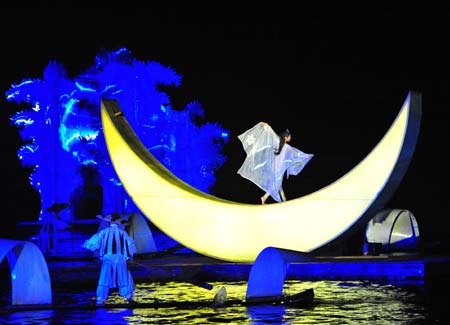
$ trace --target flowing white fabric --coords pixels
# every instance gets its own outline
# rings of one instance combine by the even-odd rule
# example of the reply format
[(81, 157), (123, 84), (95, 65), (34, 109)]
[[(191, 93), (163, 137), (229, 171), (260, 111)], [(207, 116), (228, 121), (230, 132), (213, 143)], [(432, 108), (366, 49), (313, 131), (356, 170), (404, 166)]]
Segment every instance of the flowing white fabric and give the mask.
[(286, 177), (299, 174), (314, 155), (313, 154), (305, 153), (298, 149), (286, 143), (279, 154), (275, 156), (275, 153), (278, 148), (280, 141), (279, 137), (267, 123), (259, 122), (258, 124), (238, 136), (246, 153), (246, 158), (238, 172), (241, 176), (251, 181), (266, 192), (268, 192), (275, 201), (281, 202), (280, 191), (282, 184), (284, 174), (286, 173)]
[(110, 226), (95, 234), (83, 244), (84, 248), (94, 251), (99, 249), (99, 257), (102, 261), (102, 264), (99, 277), (97, 289), (97, 303), (103, 303), (108, 297), (110, 288), (118, 288), (118, 294), (130, 301), (134, 291), (134, 282), (131, 273), (127, 267), (127, 260), (134, 256), (136, 251), (136, 247), (133, 240), (124, 229), (119, 228), (117, 224), (111, 222)]

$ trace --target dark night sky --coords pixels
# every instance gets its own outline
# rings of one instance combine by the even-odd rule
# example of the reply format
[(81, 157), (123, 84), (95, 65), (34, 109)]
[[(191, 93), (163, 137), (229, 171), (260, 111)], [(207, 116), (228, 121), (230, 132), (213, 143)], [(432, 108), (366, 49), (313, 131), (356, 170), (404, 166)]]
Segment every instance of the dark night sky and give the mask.
[[(447, 154), (449, 138), (449, 79), (450, 39), (448, 32), (449, 11), (442, 8), (427, 9), (410, 7), (406, 10), (363, 8), (331, 8), (327, 11), (292, 8), (255, 8), (248, 10), (220, 6), (197, 8), (160, 9), (134, 8), (129, 3), (127, 8), (91, 9), (70, 8), (52, 9), (2, 9), (0, 14), (2, 66), (1, 89), (3, 93), (12, 85), (27, 77), (40, 78), (50, 59), (63, 64), (69, 74), (74, 76), (91, 66), (100, 50), (110, 50), (125, 46), (137, 59), (155, 61), (172, 67), (183, 76), (182, 86), (172, 93), (172, 105), (182, 107), (190, 100), (199, 100), (205, 109), (207, 121), (219, 121), (231, 136), (226, 151), (228, 159), (218, 176), (215, 192), (217, 196), (241, 202), (258, 203), (260, 192), (254, 185), (235, 174), (245, 156), (236, 136), (261, 120), (268, 121), (277, 132), (288, 127), (294, 136), (291, 144), (316, 156), (301, 174), (285, 182), (287, 197), (293, 198), (315, 191), (337, 179), (363, 159), (386, 132), (399, 110), (409, 90), (420, 91), (423, 97), (422, 125), (415, 155), (408, 172), (387, 207), (409, 209), (416, 217), (424, 238), (429, 242), (449, 238), (450, 231), (442, 225), (447, 223), (447, 185), (449, 181)], [(16, 155), (19, 138), (16, 130), (7, 124), (11, 105), (2, 97), (0, 110), (3, 152), (6, 212), (3, 217), (17, 220), (36, 211), (36, 197), (28, 187)]]

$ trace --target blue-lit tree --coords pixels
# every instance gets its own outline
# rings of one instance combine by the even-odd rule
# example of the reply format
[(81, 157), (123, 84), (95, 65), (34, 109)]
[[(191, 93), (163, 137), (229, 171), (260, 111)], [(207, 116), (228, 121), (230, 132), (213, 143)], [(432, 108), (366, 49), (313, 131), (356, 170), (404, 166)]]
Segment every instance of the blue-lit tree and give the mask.
[(144, 62), (134, 59), (126, 48), (97, 55), (93, 66), (74, 78), (68, 78), (63, 65), (50, 61), (43, 74), (43, 79), (25, 79), (19, 84), (14, 85), (6, 92), (7, 100), (18, 104), (25, 105), (25, 109), (13, 115), (10, 119), (18, 128), (24, 143), (18, 152), (22, 165), (35, 167), (29, 179), (33, 187), (40, 193), (42, 206), (41, 216), (54, 202), (70, 202), (73, 192), (82, 184), (81, 171), (87, 169), (95, 171), (103, 190), (103, 212), (115, 211), (126, 212), (137, 209), (123, 189), (110, 161), (102, 131), (100, 112), (100, 98), (116, 99), (142, 142), (163, 164), (177, 176), (198, 189), (208, 193), (215, 181), (215, 172), (226, 160), (221, 150), (228, 140), (228, 131), (221, 128), (220, 124), (204, 122), (204, 109), (198, 101), (188, 102), (184, 108), (172, 108), (168, 94), (161, 89), (167, 87), (180, 87), (182, 77), (171, 68), (152, 61)]

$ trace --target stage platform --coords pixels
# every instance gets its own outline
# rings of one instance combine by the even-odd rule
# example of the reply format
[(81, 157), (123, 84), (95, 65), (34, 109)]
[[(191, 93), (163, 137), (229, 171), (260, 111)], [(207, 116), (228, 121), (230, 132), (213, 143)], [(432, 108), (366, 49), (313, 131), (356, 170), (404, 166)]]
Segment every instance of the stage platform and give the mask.
[[(450, 278), (450, 255), (434, 254), (424, 254), (420, 252), (370, 255), (342, 256), (316, 256), (305, 261), (288, 264), (286, 272), (286, 280), (292, 279), (304, 281), (328, 280), (349, 281), (407, 282), (414, 281), (424, 281), (430, 278)], [(158, 248), (157, 252), (136, 255), (134, 259), (129, 262), (130, 269), (136, 282), (154, 282), (183, 281), (194, 282), (247, 281), (252, 265), (247, 263), (235, 263), (219, 260), (198, 254), (180, 245), (157, 229), (152, 228), (154, 239)], [(92, 252), (82, 248), (82, 243), (96, 231), (99, 224), (98, 220), (86, 220), (77, 223), (66, 229), (59, 231), (57, 249), (50, 254), (45, 254), (52, 282), (57, 286), (73, 285), (74, 283), (97, 282), (101, 263)], [(35, 232), (40, 228), (38, 224), (21, 224), (23, 234), (27, 234), (29, 240), (36, 242)]]
[[(286, 280), (317, 281), (315, 280), (346, 281), (400, 282), (419, 282), (428, 279), (450, 279), (450, 256), (426, 256), (419, 254), (405, 254), (403, 255), (350, 256), (317, 257), (311, 261), (289, 264), (287, 268)], [(171, 281), (202, 282), (226, 282), (247, 281), (252, 264), (227, 262), (191, 253), (177, 253), (154, 256), (138, 256), (129, 262), (129, 267), (136, 282), (167, 282)], [(73, 285), (74, 280), (78, 282), (86, 282), (97, 281), (101, 263), (94, 257), (75, 258), (53, 257), (47, 261), (52, 281), (57, 281), (61, 285)]]

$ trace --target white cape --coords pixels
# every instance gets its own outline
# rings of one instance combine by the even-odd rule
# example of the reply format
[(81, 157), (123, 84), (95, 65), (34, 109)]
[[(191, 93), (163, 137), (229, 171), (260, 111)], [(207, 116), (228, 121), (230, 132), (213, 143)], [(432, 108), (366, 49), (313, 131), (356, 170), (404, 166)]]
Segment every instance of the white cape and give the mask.
[(246, 159), (238, 171), (241, 176), (248, 179), (266, 192), (268, 192), (275, 201), (281, 202), (280, 191), (282, 184), (284, 173), (287, 177), (290, 175), (297, 175), (315, 155), (302, 152), (301, 150), (291, 146), (287, 143), (283, 146), (282, 150), (279, 155), (274, 155), (279, 145), (279, 137), (267, 123), (259, 122), (258, 124), (238, 136), (246, 153)]

